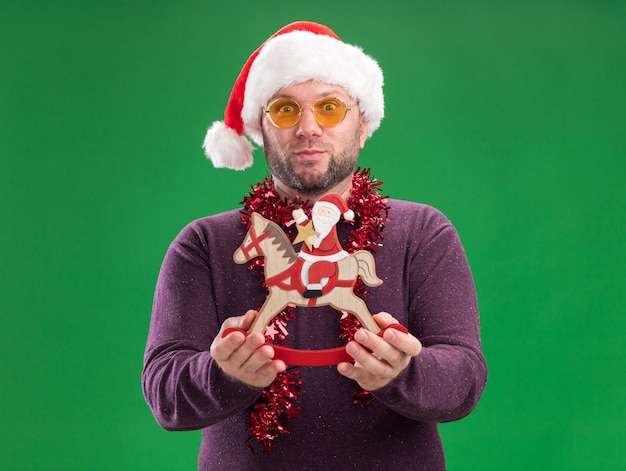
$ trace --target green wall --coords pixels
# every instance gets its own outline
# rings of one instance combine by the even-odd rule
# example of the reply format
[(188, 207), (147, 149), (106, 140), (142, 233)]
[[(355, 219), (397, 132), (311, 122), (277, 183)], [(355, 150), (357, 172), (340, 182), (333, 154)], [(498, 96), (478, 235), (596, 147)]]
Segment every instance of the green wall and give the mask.
[(612, 470), (626, 466), (623, 443), (626, 414), (625, 294), (626, 2), (602, 0), (542, 1), (317, 1), (235, 3), (219, 2), (0, 0), (0, 281), (2, 300), (0, 311), (0, 468), (10, 470), (194, 470), (200, 433), (169, 433), (158, 428), (141, 396), (140, 375), (155, 280), (168, 243), (189, 220), (237, 206), (250, 184), (268, 174), (260, 150), (253, 168), (243, 173), (214, 169), (202, 155), (201, 144), (207, 125), (220, 118), (233, 82), (248, 55), (280, 26), (300, 18), (328, 23), (348, 42), (357, 43), (379, 60), (386, 76), (386, 119), (363, 151), (361, 163), (385, 183), (385, 194), (435, 205), (453, 220), (464, 242), (479, 291), (484, 348), (490, 368), (489, 384), (475, 412), (465, 420), (441, 426), (451, 470)]

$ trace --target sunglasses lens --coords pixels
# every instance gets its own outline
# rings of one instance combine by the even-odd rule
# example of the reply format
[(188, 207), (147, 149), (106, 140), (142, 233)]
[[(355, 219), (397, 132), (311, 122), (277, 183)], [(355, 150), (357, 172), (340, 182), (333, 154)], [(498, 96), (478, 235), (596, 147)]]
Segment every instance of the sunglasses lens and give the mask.
[(347, 112), (345, 104), (337, 98), (326, 98), (321, 100), (314, 105), (314, 112), (317, 120), (321, 125), (328, 126), (335, 126), (342, 122)]
[[(265, 111), (274, 125), (281, 128), (288, 128), (297, 124), (301, 116), (301, 107), (299, 103), (294, 100), (288, 99), (278, 99), (270, 104)], [(347, 113), (348, 109), (345, 103), (338, 98), (328, 97), (318, 101), (314, 104), (312, 108), (315, 118), (320, 125), (331, 127), (340, 124), (344, 119)]]
[(285, 99), (281, 99), (272, 103), (269, 107), (269, 115), (272, 122), (277, 126), (283, 128), (287, 128), (293, 126), (298, 122), (300, 115), (300, 107), (298, 103), (292, 100)]

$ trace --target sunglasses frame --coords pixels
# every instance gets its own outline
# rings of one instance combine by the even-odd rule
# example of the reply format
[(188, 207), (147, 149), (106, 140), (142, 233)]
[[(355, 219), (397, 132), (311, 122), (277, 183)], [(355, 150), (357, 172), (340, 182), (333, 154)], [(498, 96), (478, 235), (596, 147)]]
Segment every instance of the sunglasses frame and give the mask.
[[(266, 115), (271, 123), (276, 127), (280, 129), (288, 129), (298, 124), (301, 120), (303, 107), (297, 100), (288, 98), (277, 98), (270, 103), (262, 110)], [(345, 119), (349, 111), (351, 111), (355, 105), (349, 106), (343, 99), (333, 96), (329, 96), (320, 99), (311, 105), (309, 105), (316, 121), (321, 126), (330, 127), (334, 127), (342, 123)], [(298, 116), (296, 121), (292, 124), (288, 126), (280, 126), (273, 121), (271, 114), (271, 107), (276, 103), (283, 100), (295, 103), (298, 108)], [(316, 112), (316, 105), (327, 100), (335, 100), (342, 104), (344, 108), (344, 112), (340, 121), (332, 125), (327, 125), (320, 122)]]

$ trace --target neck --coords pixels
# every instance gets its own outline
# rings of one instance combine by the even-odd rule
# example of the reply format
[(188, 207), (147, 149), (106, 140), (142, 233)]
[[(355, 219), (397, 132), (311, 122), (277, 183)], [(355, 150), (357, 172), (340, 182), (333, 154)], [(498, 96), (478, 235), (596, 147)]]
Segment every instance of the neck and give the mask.
[(297, 196), (299, 196), (301, 200), (308, 200), (312, 203), (314, 203), (326, 195), (331, 194), (339, 194), (347, 203), (352, 187), (352, 182), (353, 174), (351, 173), (348, 177), (332, 187), (328, 188), (322, 193), (313, 195), (300, 193), (296, 190), (286, 185), (274, 176), (273, 177), (275, 188), (278, 193), (281, 197), (285, 197), (292, 201)]

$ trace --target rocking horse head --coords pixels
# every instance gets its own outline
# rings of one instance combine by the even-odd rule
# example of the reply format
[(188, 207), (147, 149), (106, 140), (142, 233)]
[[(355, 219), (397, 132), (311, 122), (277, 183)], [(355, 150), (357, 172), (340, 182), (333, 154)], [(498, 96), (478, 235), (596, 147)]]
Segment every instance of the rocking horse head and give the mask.
[(281, 254), (287, 263), (291, 263), (295, 262), (297, 255), (294, 248), (281, 228), (275, 223), (265, 218), (257, 213), (253, 213), (251, 217), (251, 226), (246, 235), (242, 243), (234, 253), (233, 258), (236, 263), (241, 264), (245, 263), (259, 256), (265, 256), (268, 252), (270, 245), (277, 246), (273, 249)]

